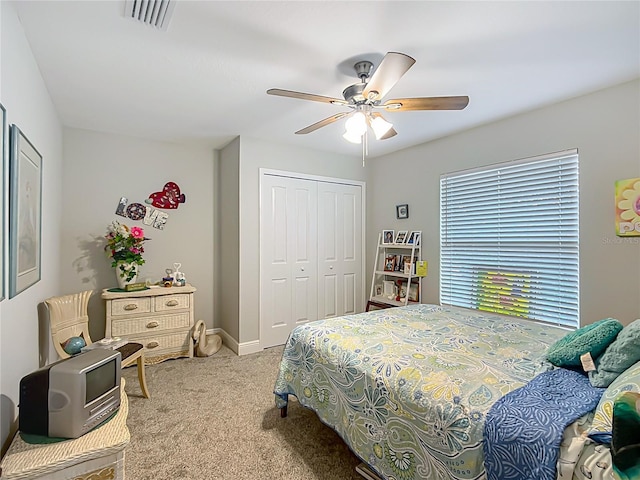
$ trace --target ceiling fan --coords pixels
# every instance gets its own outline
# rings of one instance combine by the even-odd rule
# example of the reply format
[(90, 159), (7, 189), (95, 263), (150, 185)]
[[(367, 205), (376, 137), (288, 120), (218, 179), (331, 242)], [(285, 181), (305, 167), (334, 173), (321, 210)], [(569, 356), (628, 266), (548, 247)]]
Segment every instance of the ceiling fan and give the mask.
[(348, 117), (345, 124), (346, 130), (344, 138), (353, 143), (361, 143), (364, 136), (366, 142), (368, 128), (371, 127), (377, 139), (381, 140), (390, 138), (398, 134), (391, 123), (385, 120), (379, 111), (458, 110), (464, 109), (470, 100), (467, 96), (425, 97), (390, 99), (383, 102), (385, 96), (398, 81), (415, 63), (415, 59), (405, 54), (396, 52), (388, 52), (372, 75), (373, 62), (365, 60), (356, 62), (354, 68), (361, 82), (348, 86), (343, 92), (343, 99), (274, 88), (267, 90), (267, 94), (320, 102), (349, 107), (351, 111), (338, 113), (295, 132), (297, 134), (307, 134), (335, 122), (341, 118)]

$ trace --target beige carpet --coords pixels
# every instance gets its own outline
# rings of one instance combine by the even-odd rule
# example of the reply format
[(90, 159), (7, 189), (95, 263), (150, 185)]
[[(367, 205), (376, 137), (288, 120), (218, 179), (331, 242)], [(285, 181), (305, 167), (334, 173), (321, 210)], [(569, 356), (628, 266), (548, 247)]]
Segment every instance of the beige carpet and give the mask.
[(319, 420), (315, 413), (300, 406), (295, 400), (290, 402), (287, 417), (281, 419), (274, 403), (273, 389), (283, 347), (272, 348), (259, 353), (240, 357), (224, 346), (221, 351), (208, 358), (179, 359), (145, 367), (151, 399), (142, 398), (135, 368), (126, 368), (123, 373), (129, 398), (128, 422), (132, 440), (126, 451), (126, 476), (128, 480), (199, 479), (205, 480), (284, 479), (363, 480), (354, 470), (360, 462), (339, 437)]

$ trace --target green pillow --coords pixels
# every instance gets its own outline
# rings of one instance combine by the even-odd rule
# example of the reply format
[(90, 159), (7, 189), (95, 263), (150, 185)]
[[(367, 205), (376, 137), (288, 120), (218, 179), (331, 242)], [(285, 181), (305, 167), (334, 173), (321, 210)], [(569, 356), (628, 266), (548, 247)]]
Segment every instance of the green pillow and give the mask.
[(612, 432), (612, 422), (614, 403), (617, 398), (622, 394), (626, 392), (640, 392), (640, 360), (617, 377), (604, 392), (595, 410), (592, 425), (588, 434), (601, 433), (608, 433)]
[(547, 352), (547, 360), (556, 366), (565, 367), (581, 367), (580, 355), (590, 352), (593, 359), (600, 356), (623, 328), (623, 326), (618, 320), (610, 318), (606, 318), (571, 332), (551, 346)]
[(606, 388), (624, 371), (632, 365), (640, 360), (640, 318), (622, 329), (615, 340), (607, 347), (605, 351), (595, 362), (596, 370), (589, 372), (589, 380), (594, 387)]
[(613, 424), (611, 448), (614, 478), (621, 480), (631, 480), (640, 478), (640, 438), (637, 433), (640, 429), (640, 394), (633, 392), (625, 392), (615, 400), (613, 411)]

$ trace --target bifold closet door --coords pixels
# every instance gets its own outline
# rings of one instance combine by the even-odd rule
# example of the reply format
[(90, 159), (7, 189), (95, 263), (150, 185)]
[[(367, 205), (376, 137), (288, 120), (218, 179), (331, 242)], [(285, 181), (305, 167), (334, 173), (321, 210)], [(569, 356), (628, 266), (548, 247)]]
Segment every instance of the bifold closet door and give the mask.
[(284, 344), (293, 328), (298, 325), (318, 319), (318, 306), (317, 211), (317, 182), (313, 181), (278, 176), (264, 175), (261, 186), (261, 217), (260, 232), (256, 231), (261, 237), (260, 269), (261, 283), (260, 302), (261, 344), (262, 348)]
[(318, 300), (318, 318), (326, 318), (356, 313), (363, 311), (362, 251), (363, 247), (362, 216), (362, 190), (361, 186), (322, 182), (318, 182), (318, 253), (319, 269)]

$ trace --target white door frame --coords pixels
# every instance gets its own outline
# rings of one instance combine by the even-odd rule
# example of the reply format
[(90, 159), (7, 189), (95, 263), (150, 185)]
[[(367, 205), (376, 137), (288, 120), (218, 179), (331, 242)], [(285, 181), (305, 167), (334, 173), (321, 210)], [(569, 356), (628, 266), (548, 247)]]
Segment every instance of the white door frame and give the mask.
[[(366, 273), (366, 267), (365, 263), (366, 257), (366, 183), (363, 181), (307, 174), (302, 173), (264, 168), (259, 168), (259, 217), (260, 221), (259, 230), (259, 243), (260, 247), (259, 258), (258, 273), (260, 280), (259, 296), (258, 301), (260, 306), (259, 310), (260, 340), (261, 343), (263, 336), (263, 331), (262, 313), (261, 309), (263, 292), (261, 267), (263, 255), (262, 249), (263, 245), (262, 213), (263, 209), (262, 201), (263, 185), (263, 179), (266, 175), (317, 181), (321, 182), (360, 186), (362, 190), (362, 240), (361, 277), (363, 283), (361, 305), (365, 306), (367, 300), (365, 279)], [(260, 349), (265, 348), (260, 344)]]

